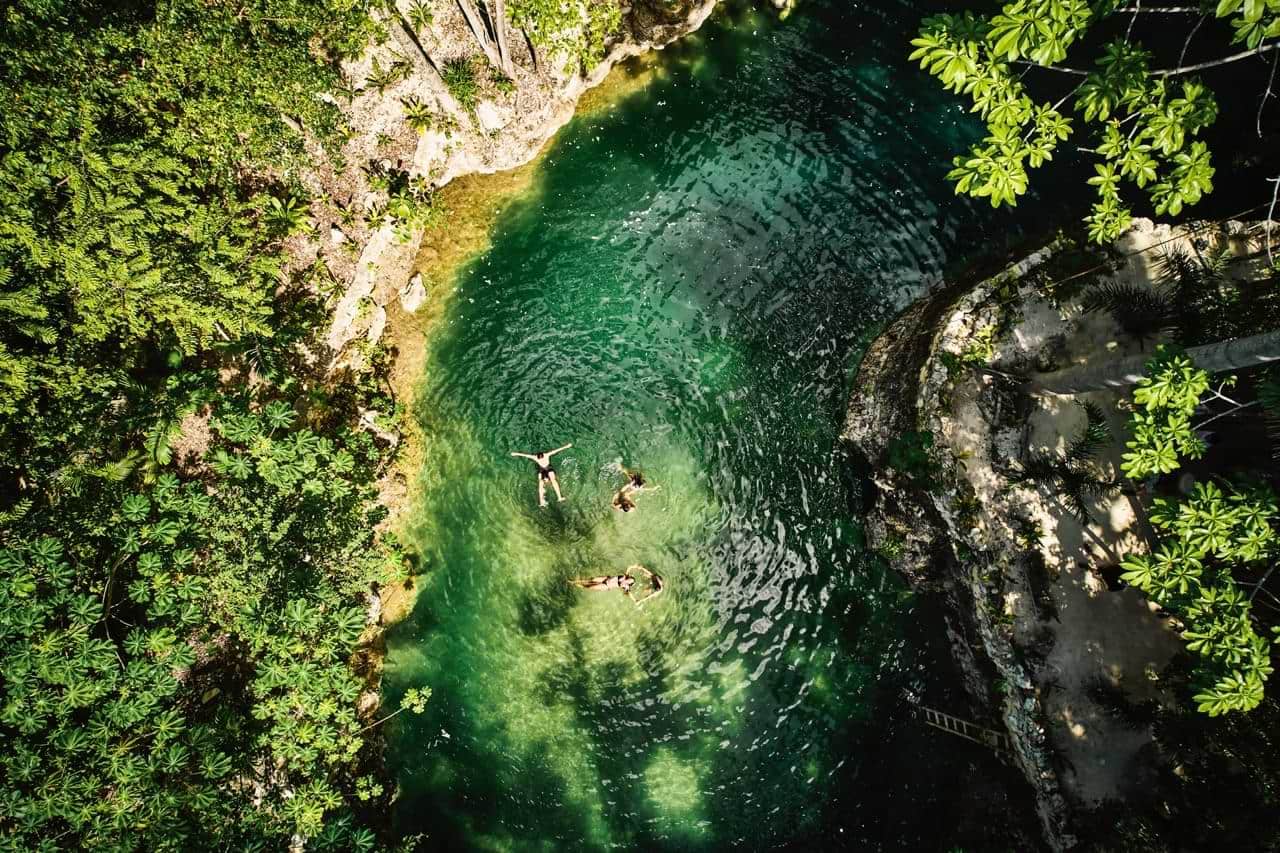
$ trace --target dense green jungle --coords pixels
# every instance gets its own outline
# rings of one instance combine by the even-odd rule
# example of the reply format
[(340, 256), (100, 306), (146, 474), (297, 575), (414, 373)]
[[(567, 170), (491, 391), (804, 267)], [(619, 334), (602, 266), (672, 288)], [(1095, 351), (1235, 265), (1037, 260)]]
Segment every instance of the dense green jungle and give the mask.
[[(1280, 846), (1280, 708), (1271, 672), (1280, 630), (1280, 510), (1280, 223), (1280, 0), (1227, 0), (1183, 6), (1054, 0), (980, 4), (774, 0), (285, 0), (11, 1), (0, 12), (0, 625), (0, 846), (15, 850), (541, 851), (1274, 849)], [(945, 435), (885, 428), (880, 459), (846, 440), (863, 356), (921, 298), (962, 291), (1047, 243), (1058, 253), (1034, 281), (1072, 317), (1110, 317), (1140, 355), (1004, 373), (994, 329), (944, 366), (951, 380), (1001, 383), (1006, 418), (1026, 420), (1030, 398), (1114, 389), (1110, 426), (1087, 405), (1082, 435), (1015, 474), (1084, 519), (1102, 496), (1137, 506), (1136, 543), (1106, 567), (1111, 593), (1139, 596), (1171, 626), (1178, 650), (1158, 673), (1162, 698), (1138, 704), (1113, 685), (1102, 701), (1146, 746), (1114, 798), (1048, 797), (1012, 720), (1034, 711), (963, 633), (968, 545), (940, 538), (954, 577), (900, 571), (904, 543), (869, 539), (870, 519), (894, 489), (942, 504), (944, 467), (982, 463), (947, 455)], [(1193, 238), (1141, 285), (1107, 284), (1140, 217), (1184, 227)], [(482, 169), (497, 152), (522, 165), (514, 190), (447, 195), (442, 179)], [(423, 255), (399, 278), (367, 261), (374, 246), (413, 256), (424, 235), (457, 248), (446, 265)], [(1000, 749), (927, 726), (922, 704), (1000, 731)], [(336, 320), (362, 276), (394, 297), (355, 300), (359, 332), (334, 345)], [(559, 128), (587, 79), (603, 93)], [(1051, 739), (1035, 746), (1056, 774), (1070, 771)]]

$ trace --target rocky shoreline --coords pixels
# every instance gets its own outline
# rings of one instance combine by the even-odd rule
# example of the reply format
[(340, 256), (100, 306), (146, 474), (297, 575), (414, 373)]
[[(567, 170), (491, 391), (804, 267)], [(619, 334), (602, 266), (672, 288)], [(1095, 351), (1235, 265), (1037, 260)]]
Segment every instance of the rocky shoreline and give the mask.
[[(621, 29), (607, 45), (603, 59), (588, 71), (569, 64), (563, 70), (547, 57), (514, 50), (512, 86), (485, 84), (473, 109), (466, 108), (453, 96), (439, 69), (460, 58), (477, 59), (480, 50), (456, 5), (442, 3), (426, 33), (413, 34), (403, 15), (383, 14), (388, 39), (343, 69), (356, 94), (342, 111), (352, 131), (335, 161), (313, 144), (313, 170), (299, 177), (315, 198), (331, 200), (310, 206), (314, 231), (294, 239), (289, 247), (290, 267), (296, 271), (322, 264), (331, 282), (331, 323), (313, 347), (333, 378), (374, 369), (394, 384), (401, 399), (412, 393), (412, 379), (397, 370), (395, 346), (381, 365), (371, 367), (371, 352), (391, 338), (425, 334), (424, 323), (409, 320), (436, 296), (415, 266), (426, 228), (406, 235), (395, 220), (380, 223), (368, 214), (387, 204), (388, 194), (375, 178), (390, 169), (433, 193), (461, 177), (509, 171), (533, 160), (556, 133), (573, 117), (579, 101), (623, 61), (662, 48), (703, 25), (719, 0), (686, 0), (673, 4), (638, 1), (625, 10)], [(407, 502), (407, 469), (414, 461), (412, 425), (395, 422), (387, 412), (361, 412), (360, 426), (388, 445), (399, 445), (400, 462), (383, 474), (382, 500), (391, 513), (383, 529), (395, 529), (397, 514)], [(397, 587), (370, 595), (371, 633), (365, 644), (375, 658), (382, 654), (382, 627), (396, 621), (412, 607), (412, 595)], [(436, 117), (428, 129), (414, 129), (406, 119), (406, 103), (425, 104)], [(399, 79), (387, 85), (369, 83), (381, 68), (406, 67)], [(448, 211), (430, 228), (449, 231)], [(376, 676), (368, 689), (377, 690)]]
[[(1068, 828), (1065, 803), (1045, 743), (1041, 712), (1024, 666), (995, 622), (995, 610), (987, 605), (994, 593), (985, 582), (990, 566), (983, 552), (956, 547), (965, 540), (958, 529), (956, 500), (961, 496), (958, 474), (944, 461), (932, 475), (933, 482), (949, 484), (935, 491), (888, 464), (894, 437), (927, 431), (945, 378), (933, 370), (946, 321), (988, 298), (994, 290), (1041, 264), (1048, 254), (1040, 251), (976, 286), (965, 283), (946, 285), (913, 302), (870, 345), (858, 369), (842, 439), (858, 459), (871, 496), (865, 521), (868, 546), (879, 553), (916, 589), (936, 595), (944, 602), (946, 630), (973, 707), (980, 717), (997, 712), (1010, 736), (1017, 764), (1035, 792), (1039, 818), (1048, 843), (1057, 850), (1069, 847), (1074, 841)], [(999, 682), (1012, 686), (1002, 698), (992, 687)]]
[(1232, 257), (1229, 273), (1244, 282), (1255, 278), (1258, 224), (1229, 223), (1172, 227), (1136, 219), (1131, 230), (1106, 249), (1059, 240), (986, 279), (943, 286), (914, 302), (872, 343), (859, 367), (843, 435), (871, 493), (866, 519), (867, 543), (914, 587), (942, 599), (950, 642), (977, 719), (999, 718), (1010, 737), (1017, 764), (1035, 793), (1045, 842), (1053, 849), (1071, 849), (1081, 837), (1105, 838), (1108, 830), (1086, 824), (1087, 815), (1178, 782), (1177, 760), (1165, 754), (1139, 707), (1177, 711), (1180, 699), (1160, 675), (1183, 648), (1174, 624), (1136, 590), (1115, 583), (1119, 559), (1148, 548), (1139, 496), (1117, 487), (1086, 494), (1072, 507), (1052, 485), (1024, 474), (1033, 460), (1057, 460), (1095, 418), (1109, 438), (1080, 465), (1079, 476), (1097, 483), (1118, 483), (1127, 419), (1124, 390), (1111, 388), (1064, 397), (1026, 394), (1025, 378), (1065, 365), (1093, 365), (1151, 352), (1152, 342), (1128, 334), (1111, 313), (1087, 306), (1087, 293), (1096, 286), (1138, 289), (1157, 287), (1168, 252), (1192, 255), (1213, 244)]
[[(385, 21), (390, 38), (344, 70), (351, 81), (366, 80), (379, 69), (409, 63), (410, 70), (392, 85), (360, 91), (346, 110), (350, 127), (359, 129), (342, 149), (345, 171), (319, 170), (311, 178), (328, 196), (348, 199), (347, 205), (319, 218), (318, 232), (329, 235), (341, 252), (326, 251), (319, 240), (294, 253), (301, 263), (322, 256), (336, 280), (343, 283), (326, 337), (334, 369), (359, 360), (357, 342), (378, 343), (387, 325), (387, 309), (395, 303), (410, 315), (424, 303), (430, 283), (413, 276), (422, 229), (406, 237), (393, 220), (372, 228), (367, 218), (352, 218), (352, 208), (367, 213), (385, 202), (387, 195), (371, 185), (369, 164), (403, 172), (408, 183), (424, 182), (432, 192), (463, 176), (508, 171), (531, 161), (573, 116), (582, 95), (599, 85), (620, 62), (661, 48), (700, 27), (717, 5), (717, 0), (684, 0), (674, 4), (636, 2), (625, 13), (622, 27), (598, 64), (586, 71), (569, 64), (565, 69), (531, 51), (513, 51), (513, 76), (505, 82), (482, 81), (474, 107), (463, 105), (454, 97), (440, 70), (452, 61), (475, 59), (478, 48), (457, 6), (443, 3), (426, 34), (414, 38), (400, 20)], [(406, 121), (406, 103), (423, 104), (435, 117), (426, 130), (416, 130)], [(449, 228), (447, 210), (437, 228)]]

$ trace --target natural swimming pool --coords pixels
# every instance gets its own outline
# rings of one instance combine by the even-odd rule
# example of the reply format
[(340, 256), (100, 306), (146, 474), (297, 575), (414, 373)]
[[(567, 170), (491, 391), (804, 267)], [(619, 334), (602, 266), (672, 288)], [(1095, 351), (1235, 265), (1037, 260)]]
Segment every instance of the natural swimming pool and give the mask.
[[(921, 9), (903, 4), (864, 7), (835, 1), (807, 3), (785, 24), (763, 14), (726, 13), (662, 56), (653, 79), (611, 109), (578, 118), (557, 137), (526, 190), (497, 219), (490, 247), (460, 271), (445, 315), (433, 332), (415, 415), (429, 436), (423, 493), (411, 525), (423, 565), (417, 609), (389, 635), (388, 693), (424, 683), (435, 691), (425, 715), (399, 717), (391, 730), (389, 757), (402, 785), (396, 824), (442, 849), (651, 850), (944, 846), (967, 786), (1011, 777), (967, 745), (931, 739), (902, 714), (901, 689), (937, 687), (949, 679), (941, 624), (861, 546), (857, 494), (837, 441), (857, 353), (893, 310), (1002, 228), (942, 181), (951, 156), (979, 133), (961, 106), (904, 61)], [(567, 580), (619, 571), (634, 562), (663, 574), (668, 590), (641, 610), (618, 595), (582, 594)], [(538, 509), (533, 465), (508, 455), (568, 443), (575, 447), (555, 458), (567, 502)], [(633, 514), (610, 510), (620, 465), (639, 468), (660, 490), (641, 494)]]

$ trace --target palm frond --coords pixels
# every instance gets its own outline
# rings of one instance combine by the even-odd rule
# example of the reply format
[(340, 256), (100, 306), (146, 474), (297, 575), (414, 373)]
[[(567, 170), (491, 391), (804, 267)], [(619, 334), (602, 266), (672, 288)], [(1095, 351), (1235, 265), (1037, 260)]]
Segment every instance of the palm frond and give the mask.
[(1260, 379), (1257, 385), (1257, 398), (1263, 411), (1265, 424), (1273, 459), (1280, 461), (1280, 376), (1275, 368), (1268, 370), (1265, 378)]
[(1122, 282), (1108, 282), (1093, 286), (1086, 294), (1081, 306), (1085, 312), (1108, 311), (1125, 332), (1143, 340), (1150, 338), (1161, 332), (1172, 331), (1178, 327), (1177, 311), (1167, 292), (1159, 288), (1150, 288)]
[(1068, 446), (1066, 455), (1068, 462), (1080, 462), (1090, 458), (1112, 440), (1111, 432), (1102, 409), (1093, 402), (1080, 403), (1086, 414), (1086, 423), (1079, 434)]
[(1094, 403), (1082, 403), (1087, 420), (1080, 432), (1069, 444), (1065, 456), (1039, 453), (1024, 461), (1019, 469), (1008, 476), (1011, 483), (1033, 483), (1042, 486), (1058, 498), (1068, 513), (1083, 525), (1091, 522), (1090, 503), (1115, 495), (1121, 487), (1119, 481), (1100, 479), (1088, 464), (1089, 459), (1112, 440), (1103, 410)]

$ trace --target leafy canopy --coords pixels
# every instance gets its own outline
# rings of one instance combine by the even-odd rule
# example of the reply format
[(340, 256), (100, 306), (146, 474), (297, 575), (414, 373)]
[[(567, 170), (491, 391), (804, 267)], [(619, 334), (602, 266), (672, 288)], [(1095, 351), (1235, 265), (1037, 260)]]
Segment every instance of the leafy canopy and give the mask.
[(507, 7), (508, 15), (513, 25), (526, 31), (531, 41), (537, 46), (587, 68), (593, 67), (603, 59), (606, 39), (621, 28), (622, 16), (620, 4), (615, 0), (509, 0)]
[[(1164, 535), (1152, 554), (1131, 556), (1122, 561), (1123, 578), (1179, 617), (1188, 628), (1183, 634), (1188, 650), (1198, 657), (1193, 677), (1200, 689), (1194, 698), (1199, 710), (1214, 717), (1229, 711), (1250, 711), (1262, 701), (1265, 682), (1272, 670), (1269, 641), (1255, 630), (1250, 597), (1245, 596), (1235, 579), (1234, 572), (1253, 572), (1275, 558), (1276, 496), (1266, 487), (1224, 490), (1213, 482), (1198, 482), (1189, 499), (1156, 499), (1151, 524)], [(1169, 348), (1161, 348), (1134, 390), (1133, 436), (1121, 465), (1127, 477), (1142, 479), (1176, 471), (1183, 458), (1200, 458), (1207, 448), (1190, 421), (1210, 383), (1208, 373), (1196, 367), (1188, 356)]]
[[(366, 623), (359, 602), (371, 579), (381, 577), (386, 560), (374, 546), (370, 473), (378, 455), (367, 434), (338, 431), (331, 439), (296, 425), (293, 407), (275, 399), (253, 413), (238, 402), (223, 402), (208, 460), (222, 476), (216, 489), (162, 472), (149, 487), (113, 486), (92, 503), (69, 505), (61, 537), (34, 534), (9, 541), (0, 553), (0, 684), (0, 730), (6, 735), (0, 765), (11, 784), (0, 834), (11, 847), (37, 849), (50, 837), (83, 848), (178, 850), (241, 847), (266, 840), (285, 847), (290, 836), (319, 837), (337, 825), (342, 846), (371, 847), (372, 839), (349, 820), (364, 729), (355, 713), (362, 686), (348, 662)], [(430, 691), (416, 691), (406, 701), (419, 711)]]
[(323, 94), (339, 84), (338, 60), (359, 53), (376, 31), (365, 3), (346, 0), (253, 0), (233, 5), (167, 0), (157, 8), (131, 3), (97, 4), (72, 0), (18, 0), (5, 6), (0, 59), (6, 102), (0, 116), (0, 446), (8, 466), (18, 457), (35, 466), (45, 457), (55, 468), (71, 449), (90, 448), (112, 404), (161, 353), (195, 356), (217, 341), (270, 333), (271, 298), (283, 275), (278, 239), (307, 225), (306, 203), (289, 191), (264, 191), (288, 182), (305, 157), (299, 126), (331, 145), (339, 141), (340, 112)]
[[(307, 158), (300, 128), (332, 150), (342, 141), (341, 115), (326, 92), (339, 90), (338, 64), (380, 33), (364, 0), (246, 0), (232, 4), (166, 0), (156, 4), (15, 0), (1, 11), (0, 71), (6, 83), (0, 130), (0, 772), (6, 781), (0, 843), (7, 850), (375, 849), (360, 803), (377, 796), (358, 708), (366, 677), (353, 662), (365, 624), (365, 596), (395, 556), (374, 538), (380, 511), (372, 478), (385, 460), (367, 433), (345, 429), (359, 409), (392, 406), (357, 378), (330, 386), (308, 377), (303, 341), (325, 319), (323, 306), (285, 272), (283, 240), (310, 228), (310, 204), (295, 177)], [(389, 207), (398, 224), (433, 215), (420, 186), (403, 185)], [(210, 428), (179, 464), (175, 444), (190, 419)], [(429, 691), (411, 697), (419, 712)]]
[(1131, 420), (1133, 438), (1127, 444), (1128, 451), (1123, 456), (1122, 469), (1126, 476), (1138, 480), (1176, 470), (1182, 458), (1200, 459), (1206, 449), (1203, 441), (1192, 429), (1191, 419), (1199, 403), (1201, 395), (1210, 387), (1208, 372), (1194, 366), (1190, 358), (1171, 349), (1162, 348), (1148, 364), (1147, 374), (1139, 380), (1133, 394), (1136, 409)]
[(1272, 671), (1269, 640), (1255, 630), (1250, 601), (1232, 577), (1232, 569), (1253, 566), (1273, 557), (1276, 537), (1273, 525), (1277, 512), (1275, 495), (1267, 488), (1225, 492), (1212, 482), (1200, 482), (1187, 500), (1158, 499), (1150, 520), (1165, 536), (1153, 554), (1127, 557), (1123, 562), (1123, 579), (1178, 616), (1186, 626), (1183, 636), (1188, 650), (1197, 656), (1194, 678), (1202, 686), (1194, 698), (1200, 711), (1214, 716), (1233, 711), (1250, 711), (1263, 700), (1265, 682)]
[[(1056, 149), (1076, 131), (1075, 120), (1059, 110), (1073, 96), (1075, 116), (1094, 127), (1095, 143), (1088, 151), (1100, 159), (1088, 181), (1098, 198), (1086, 220), (1091, 237), (1099, 242), (1111, 241), (1126, 229), (1132, 215), (1121, 196), (1121, 185), (1126, 182), (1146, 191), (1158, 214), (1176, 215), (1212, 190), (1213, 168), (1207, 146), (1194, 138), (1217, 118), (1218, 107), (1212, 92), (1195, 77), (1175, 82), (1174, 75), (1151, 70), (1151, 53), (1125, 36), (1108, 42), (1078, 85), (1052, 104), (1032, 97), (1016, 64), (1052, 67), (1065, 60), (1071, 48), (1120, 5), (1112, 0), (1015, 0), (990, 17), (967, 12), (926, 17), (909, 55), (953, 93), (967, 96), (987, 127), (986, 137), (965, 155), (956, 156), (948, 176), (958, 192), (989, 200), (992, 206), (1015, 205), (1030, 183), (1028, 172), (1051, 160)], [(1216, 9), (1217, 18), (1230, 18), (1235, 30), (1234, 40), (1256, 49), (1264, 40), (1280, 38), (1280, 0), (1221, 0)]]

